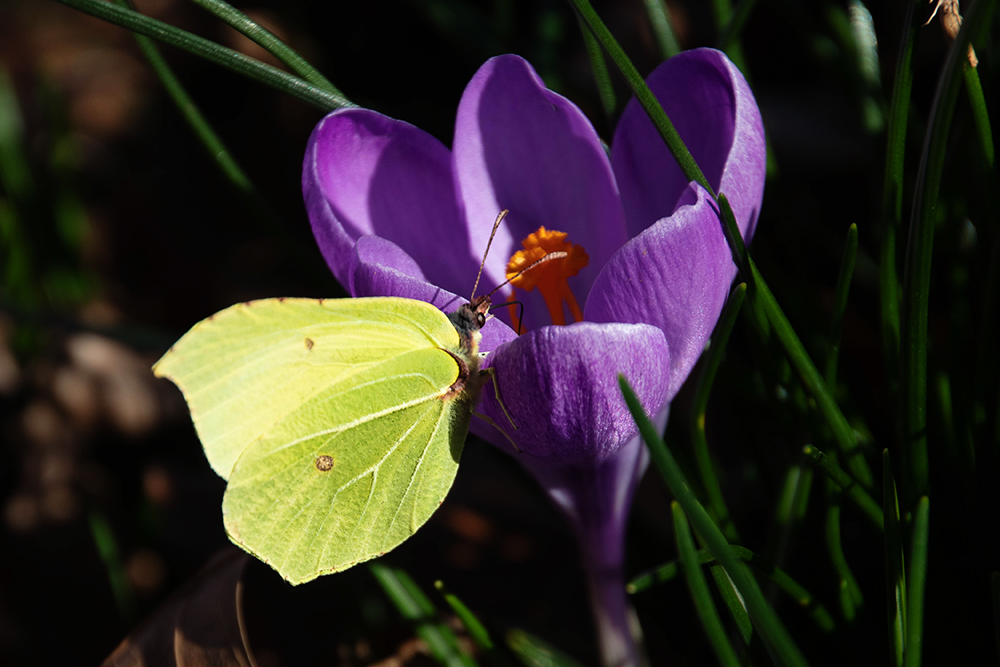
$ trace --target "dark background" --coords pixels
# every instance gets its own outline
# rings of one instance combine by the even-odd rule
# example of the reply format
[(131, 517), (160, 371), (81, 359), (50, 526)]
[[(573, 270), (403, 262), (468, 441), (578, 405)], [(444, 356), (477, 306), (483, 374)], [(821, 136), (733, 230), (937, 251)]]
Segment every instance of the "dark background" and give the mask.
[[(0, 9), (0, 59), (12, 97), (1, 142), (7, 164), (0, 200), (18, 219), (0, 226), (0, 439), (0, 665), (94, 665), (227, 542), (219, 511), (224, 484), (208, 467), (177, 390), (147, 372), (153, 361), (193, 323), (237, 301), (264, 297), (341, 295), (311, 238), (300, 194), (301, 158), (320, 111), (169, 47), (163, 53), (254, 184), (267, 210), (244, 200), (222, 176), (163, 91), (127, 32), (53, 3), (9, 0)], [(884, 128), (865, 120), (864, 107), (887, 110), (904, 4), (871, 3), (881, 62), (881, 87), (865, 86), (843, 29), (846, 3), (760, 0), (742, 34), (747, 67), (764, 119), (774, 163), (752, 252), (814, 359), (826, 354), (834, 284), (849, 224), (858, 224), (861, 248), (844, 327), (838, 393), (852, 424), (870, 433), (869, 460), (878, 476), (881, 448), (895, 452), (896, 430), (878, 328), (877, 222), (881, 205)], [(455, 109), (465, 84), (487, 57), (508, 51), (524, 55), (551, 88), (577, 102), (607, 141), (611, 135), (570, 5), (552, 0), (409, 0), (394, 2), (267, 2), (241, 7), (283, 37), (356, 103), (424, 128), (450, 146)], [(596, 646), (575, 546), (567, 525), (514, 460), (471, 439), (454, 490), (426, 528), (385, 559), (406, 569), (427, 592), (441, 578), (497, 633), (523, 627), (588, 664), (597, 664)], [(775, 352), (755, 348), (751, 329), (739, 322), (709, 410), (709, 441), (724, 474), (724, 490), (746, 546), (777, 561), (838, 616), (836, 580), (823, 544), (823, 480), (816, 479), (805, 519), (783, 534), (774, 525), (775, 500), (804, 443), (826, 444), (812, 419), (792, 407), (802, 388), (773, 372)], [(977, 335), (982, 288), (997, 224), (983, 208), (988, 181), (964, 95), (955, 117), (943, 188), (931, 305), (931, 378), (947, 377), (960, 413)], [(998, 568), (993, 513), (952, 448), (932, 447), (934, 496), (925, 660), (994, 653), (987, 574)], [(317, 661), (368, 664), (390, 657), (412, 636), (363, 566), (292, 590), (265, 567), (253, 564), (247, 581), (260, 641), (291, 665)], [(812, 664), (881, 663), (886, 654), (882, 540), (851, 507), (844, 509), (843, 535), (848, 559), (867, 596), (856, 620), (825, 636), (781, 594), (772, 599)], [(712, 659), (683, 583), (675, 581), (634, 597), (653, 664), (699, 664)], [(675, 557), (668, 497), (653, 470), (640, 487), (628, 541), (628, 576)], [(907, 155), (907, 184), (912, 188), (931, 98), (947, 48), (936, 23), (920, 31)], [(595, 6), (643, 74), (660, 61), (641, 1), (595, 2)], [(211, 16), (180, 0), (146, 0), (139, 8), (152, 16), (262, 57)], [(707, 2), (669, 2), (683, 48), (712, 45), (717, 33)], [(667, 439), (690, 473), (689, 385), (675, 402)], [(979, 48), (980, 72), (990, 108), (995, 108), (992, 48)], [(931, 406), (932, 443), (949, 442), (948, 420)], [(620, 106), (627, 98), (622, 80), (614, 75)]]

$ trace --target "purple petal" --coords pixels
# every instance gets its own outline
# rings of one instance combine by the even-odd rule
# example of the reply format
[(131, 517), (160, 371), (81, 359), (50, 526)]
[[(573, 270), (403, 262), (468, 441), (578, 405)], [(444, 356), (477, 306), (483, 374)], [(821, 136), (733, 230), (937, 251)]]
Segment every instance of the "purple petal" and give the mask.
[(303, 168), (303, 189), (307, 210), (315, 236), (330, 268), (341, 282), (346, 285), (354, 243), (360, 236), (377, 235), (393, 241), (419, 262), (431, 282), (462, 292), (470, 288), (478, 266), (478, 257), (469, 250), (469, 239), (456, 198), (451, 154), (446, 147), (430, 135), (411, 125), (365, 109), (349, 109), (332, 112), (317, 125), (309, 140)]
[[(514, 431), (497, 401), (492, 383), (486, 382), (480, 409), (516, 442), (522, 453), (517, 457), (562, 465), (595, 465), (609, 457), (636, 434), (636, 426), (623, 400), (617, 378), (620, 372), (628, 378), (647, 411), (656, 413), (665, 402), (668, 390), (669, 357), (667, 344), (662, 332), (654, 327), (628, 324), (597, 324), (584, 322), (566, 326), (551, 326), (532, 331), (497, 349), (489, 358), (486, 365), (494, 368), (502, 399), (518, 429)], [(503, 434), (484, 432), (477, 427), (476, 431), (498, 445), (505, 440)]]
[[(705, 48), (686, 51), (664, 62), (648, 77), (647, 84), (660, 102), (713, 188), (727, 194), (746, 241), (752, 237), (763, 194), (766, 160), (766, 151), (762, 121), (753, 95), (741, 73), (722, 52)], [(672, 213), (688, 182), (644, 111), (634, 99), (629, 102), (616, 128), (612, 149), (612, 163), (619, 183), (630, 237)]]
[(591, 290), (585, 309), (585, 319), (596, 322), (643, 322), (659, 328), (665, 334), (670, 350), (670, 390), (666, 400), (672, 400), (700, 355), (715, 325), (727, 297), (733, 274), (732, 257), (721, 228), (715, 203), (700, 186), (692, 183), (689, 192), (695, 195), (695, 203), (681, 206), (673, 215), (657, 222), (621, 248), (604, 268)]
[[(485, 241), (497, 212), (504, 207), (511, 212), (498, 234), (486, 264), (486, 273), (494, 284), (503, 280), (506, 265), (511, 255), (521, 248), (520, 241), (541, 226), (570, 233), (569, 241), (582, 245), (590, 256), (590, 264), (570, 284), (582, 300), (602, 264), (627, 240), (622, 209), (609, 160), (589, 119), (571, 102), (548, 90), (529, 64), (519, 56), (504, 55), (486, 61), (467, 86), (458, 109), (453, 150), (460, 193), (472, 238)], [(526, 320), (533, 322), (552, 321), (538, 297), (526, 300)]]
[[(415, 262), (400, 248), (388, 240), (374, 236), (366, 236), (359, 239), (353, 250), (347, 281), (351, 295), (355, 297), (378, 296), (396, 296), (420, 300), (433, 304), (446, 313), (451, 313), (468, 300), (426, 281)], [(516, 338), (516, 334), (505, 323), (495, 318), (490, 318), (482, 329), (481, 352), (491, 352), (502, 344)]]

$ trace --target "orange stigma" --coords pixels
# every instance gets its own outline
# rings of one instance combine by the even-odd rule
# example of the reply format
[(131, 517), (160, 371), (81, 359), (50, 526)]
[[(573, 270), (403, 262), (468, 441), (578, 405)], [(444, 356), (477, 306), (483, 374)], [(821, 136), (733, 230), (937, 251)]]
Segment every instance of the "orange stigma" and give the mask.
[[(530, 292), (537, 287), (546, 304), (553, 324), (565, 325), (564, 303), (575, 321), (583, 321), (582, 312), (568, 284), (567, 279), (578, 274), (580, 270), (588, 265), (589, 258), (583, 247), (566, 241), (568, 233), (548, 230), (543, 226), (522, 241), (523, 250), (516, 252), (508, 262), (506, 274), (514, 287)], [(566, 252), (567, 256), (545, 262), (514, 278), (518, 272), (550, 253), (559, 251)], [(515, 306), (510, 306), (510, 313), (515, 328), (519, 328)]]

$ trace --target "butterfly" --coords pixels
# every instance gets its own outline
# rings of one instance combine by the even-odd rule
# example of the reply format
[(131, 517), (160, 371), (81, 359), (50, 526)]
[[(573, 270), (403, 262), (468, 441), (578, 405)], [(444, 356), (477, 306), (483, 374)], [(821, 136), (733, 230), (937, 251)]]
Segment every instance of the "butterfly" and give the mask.
[[(211, 467), (228, 482), (222, 505), (225, 529), (231, 541), (271, 566), (295, 585), (385, 554), (415, 533), (442, 503), (454, 481), (475, 403), (490, 373), (480, 370), (479, 331), (486, 321), (494, 292), (471, 300), (449, 315), (426, 302), (398, 297), (339, 299), (274, 298), (236, 304), (196, 324), (153, 367), (154, 374), (172, 380), (182, 391)], [(526, 269), (564, 254), (555, 252)]]

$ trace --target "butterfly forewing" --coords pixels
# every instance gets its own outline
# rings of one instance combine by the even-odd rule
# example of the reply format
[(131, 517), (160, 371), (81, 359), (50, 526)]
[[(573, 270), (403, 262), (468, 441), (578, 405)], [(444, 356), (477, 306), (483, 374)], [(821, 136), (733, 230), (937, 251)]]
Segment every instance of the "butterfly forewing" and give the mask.
[[(219, 475), (228, 480), (234, 463), (248, 445), (316, 395), (342, 379), (397, 356), (419, 349), (457, 347), (459, 335), (441, 312), (426, 303), (399, 298), (329, 300), (299, 299), (270, 299), (237, 304), (197, 324), (153, 367), (156, 375), (169, 377), (182, 389), (210, 464)], [(451, 370), (458, 373), (453, 360)]]

